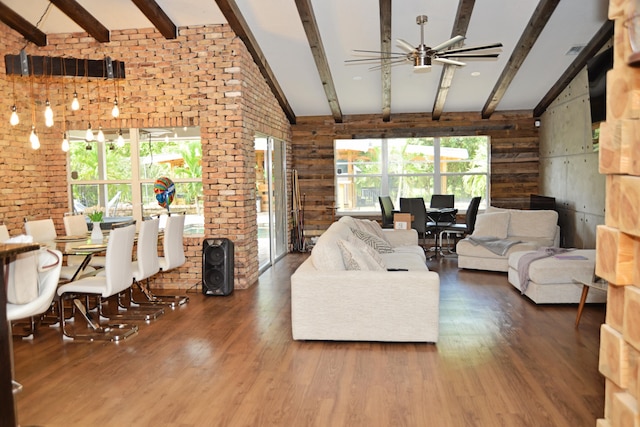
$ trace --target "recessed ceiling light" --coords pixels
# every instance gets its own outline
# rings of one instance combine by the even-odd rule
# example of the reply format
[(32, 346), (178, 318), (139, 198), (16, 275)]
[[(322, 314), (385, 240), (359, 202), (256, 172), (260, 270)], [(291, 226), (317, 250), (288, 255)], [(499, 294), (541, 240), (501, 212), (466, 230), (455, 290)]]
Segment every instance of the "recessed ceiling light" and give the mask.
[(362, 80), (362, 76), (355, 76), (354, 75), (353, 80), (359, 81), (360, 80)]
[(469, 74), (474, 77), (476, 77), (480, 75), (480, 72), (476, 71), (472, 72)]

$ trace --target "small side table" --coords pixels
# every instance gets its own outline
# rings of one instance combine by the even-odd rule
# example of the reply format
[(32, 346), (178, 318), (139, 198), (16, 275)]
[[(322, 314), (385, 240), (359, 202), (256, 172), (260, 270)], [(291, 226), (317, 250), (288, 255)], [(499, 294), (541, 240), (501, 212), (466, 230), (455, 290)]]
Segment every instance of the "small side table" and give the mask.
[(602, 279), (598, 278), (594, 276), (590, 282), (582, 279), (574, 278), (571, 279), (577, 284), (582, 284), (583, 286), (582, 292), (579, 304), (575, 324), (576, 329), (579, 325), (579, 323), (584, 307), (588, 294), (590, 288), (594, 288), (602, 290), (606, 292), (608, 287), (608, 282)]

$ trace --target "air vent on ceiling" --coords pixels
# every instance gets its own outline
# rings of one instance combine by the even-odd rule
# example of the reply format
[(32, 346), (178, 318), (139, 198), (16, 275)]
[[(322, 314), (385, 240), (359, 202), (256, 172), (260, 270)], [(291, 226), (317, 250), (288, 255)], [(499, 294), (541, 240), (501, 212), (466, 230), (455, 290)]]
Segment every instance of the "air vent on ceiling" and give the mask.
[(585, 46), (583, 45), (576, 45), (574, 46), (573, 46), (567, 51), (566, 55), (576, 55), (580, 53), (581, 51)]

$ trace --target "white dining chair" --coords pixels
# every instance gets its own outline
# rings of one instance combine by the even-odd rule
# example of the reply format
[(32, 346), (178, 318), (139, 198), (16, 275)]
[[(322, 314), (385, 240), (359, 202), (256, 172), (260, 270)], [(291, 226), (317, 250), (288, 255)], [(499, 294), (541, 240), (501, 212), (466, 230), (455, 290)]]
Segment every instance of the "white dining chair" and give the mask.
[(8, 240), (10, 237), (7, 226), (4, 224), (0, 224), (0, 243), (2, 243)]
[[(50, 249), (26, 254), (24, 255), (38, 257), (38, 259), (33, 265), (39, 269), (36, 275), (37, 279), (38, 295), (34, 300), (21, 304), (7, 303), (7, 318), (10, 322), (20, 319), (30, 318), (30, 328), (28, 336), (32, 335), (35, 331), (35, 317), (46, 312), (50, 308), (55, 295), (59, 280), (62, 264), (62, 254), (59, 250)], [(10, 277), (18, 273), (12, 266), (15, 262), (9, 264), (9, 278), (8, 283), (15, 283), (15, 285), (22, 285), (18, 277)]]
[[(54, 298), (59, 279), (62, 263), (62, 255), (60, 251), (54, 250), (48, 250), (46, 251), (35, 251), (22, 255), (36, 257), (36, 261), (30, 265), (37, 269), (36, 275), (27, 275), (30, 277), (37, 277), (37, 284), (32, 284), (38, 286), (38, 294), (35, 299), (23, 304), (6, 303), (6, 310), (7, 324), (9, 335), (11, 376), (14, 393), (18, 391), (22, 390), (22, 385), (15, 380), (15, 375), (13, 353), (12, 326), (12, 322), (21, 319), (30, 319), (30, 328), (28, 334), (21, 336), (24, 338), (32, 337), (36, 331), (36, 317), (46, 312), (50, 308)], [(20, 273), (12, 267), (13, 261), (8, 268), (8, 282), (18, 284), (19, 279), (16, 275)]]
[[(76, 215), (65, 215), (63, 218), (65, 229), (66, 236), (87, 236), (89, 233), (88, 225), (85, 216), (81, 213)], [(88, 265), (95, 268), (104, 268), (106, 260), (104, 256), (97, 256), (93, 255)], [(77, 264), (76, 260), (70, 260), (69, 264)]]
[(88, 227), (85, 216), (82, 214), (75, 215), (65, 215), (63, 218), (64, 228), (65, 226), (65, 232), (67, 236), (86, 236), (89, 232)]
[[(102, 303), (103, 299), (118, 295), (126, 290), (131, 286), (133, 278), (131, 258), (135, 236), (135, 225), (128, 226), (111, 230), (107, 244), (106, 253), (106, 263), (104, 271), (94, 276), (84, 277), (78, 280), (70, 282), (59, 287), (56, 293), (60, 296), (59, 303), (60, 326), (64, 335), (74, 339), (120, 341), (137, 332), (139, 326), (130, 324), (100, 324), (99, 318), (102, 314)], [(70, 331), (64, 315), (64, 303), (68, 300), (73, 300), (76, 310), (76, 318), (74, 322), (73, 331)], [(80, 295), (95, 295), (97, 299), (97, 321), (84, 304), (76, 297)], [(78, 332), (82, 317), (87, 322), (87, 333)]]
[(44, 243), (48, 243), (52, 242), (57, 238), (57, 234), (53, 220), (50, 218), (46, 218), (48, 219), (32, 220), (25, 219), (24, 226), (26, 234), (32, 236), (35, 242)]
[[(184, 214), (174, 214), (167, 217), (165, 225), (163, 240), (163, 256), (158, 258), (159, 267), (162, 272), (166, 272), (184, 264), (186, 260), (184, 252), (183, 239), (185, 216)], [(145, 290), (143, 290), (148, 302), (159, 304), (166, 304), (174, 307), (187, 303), (189, 298), (185, 295), (154, 295), (149, 288), (144, 285)]]
[[(33, 237), (34, 242), (45, 244), (51, 247), (54, 247), (57, 234), (53, 220), (50, 218), (38, 220), (29, 220), (25, 218), (24, 226), (26, 234)], [(61, 269), (60, 278), (61, 280), (68, 281), (77, 275), (81, 262), (81, 258), (75, 257), (67, 257), (67, 265), (63, 265)], [(87, 266), (80, 273), (85, 274), (95, 270), (93, 267)]]

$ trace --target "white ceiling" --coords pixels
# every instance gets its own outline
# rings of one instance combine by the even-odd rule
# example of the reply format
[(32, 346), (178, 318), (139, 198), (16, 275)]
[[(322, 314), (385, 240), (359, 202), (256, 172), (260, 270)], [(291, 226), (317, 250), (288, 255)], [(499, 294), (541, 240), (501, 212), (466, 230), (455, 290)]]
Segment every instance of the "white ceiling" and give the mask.
[[(340, 105), (343, 115), (381, 114), (381, 72), (365, 64), (345, 64), (344, 60), (357, 58), (351, 49), (380, 50), (379, 0), (311, 0)], [(296, 116), (332, 115), (294, 0), (236, 0), (237, 5), (248, 24)], [(586, 45), (607, 19), (608, 0), (561, 0), (554, 13), (499, 104), (497, 110), (532, 110), (576, 57), (565, 55), (573, 45)], [(539, 0), (476, 0), (465, 43), (468, 47), (502, 41), (504, 46), (498, 60), (467, 60), (467, 66), (457, 69), (443, 112), (481, 111), (537, 5)], [(392, 51), (399, 52), (394, 40), (403, 39), (418, 46), (420, 38), (420, 28), (415, 22), (416, 15), (428, 15), (429, 21), (425, 27), (425, 44), (433, 46), (450, 38), (458, 2), (453, 0), (396, 0), (392, 5)], [(431, 112), (438, 87), (442, 66), (434, 65), (429, 71), (416, 71), (408, 64), (392, 66), (391, 95), (391, 113)], [(151, 23), (130, 0), (76, 0), (109, 30), (153, 27)], [(213, 0), (155, 0), (177, 27), (227, 22)], [(84, 31), (53, 5), (38, 27), (47, 34)], [(1, 0), (35, 26), (47, 7), (48, 0)], [(474, 78), (472, 72), (481, 73)]]

